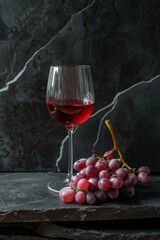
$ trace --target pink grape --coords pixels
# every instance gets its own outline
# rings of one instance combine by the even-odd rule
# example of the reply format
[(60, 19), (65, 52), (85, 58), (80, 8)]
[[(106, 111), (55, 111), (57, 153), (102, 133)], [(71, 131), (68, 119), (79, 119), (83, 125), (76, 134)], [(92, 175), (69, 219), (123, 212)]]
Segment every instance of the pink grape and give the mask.
[(83, 178), (79, 180), (77, 184), (77, 188), (82, 191), (84, 191), (88, 189), (89, 185), (89, 183), (87, 179)]
[(110, 160), (114, 158), (113, 152), (112, 154), (110, 151), (108, 151), (103, 154), (103, 155), (105, 158)]
[(95, 193), (89, 192), (86, 194), (86, 203), (90, 204), (94, 204), (96, 202), (96, 198), (94, 194)]
[(144, 184), (148, 183), (149, 179), (148, 174), (144, 173), (145, 172), (140, 172), (138, 175), (138, 179), (140, 182), (140, 183)]
[(85, 168), (81, 170), (80, 170), (78, 174), (83, 178), (87, 178), (86, 171), (85, 173)]
[(123, 194), (129, 197), (133, 197), (135, 193), (135, 189), (133, 185), (129, 185), (131, 186), (125, 186), (127, 187), (123, 186), (122, 188), (122, 192), (125, 193)]
[(112, 199), (116, 199), (119, 195), (119, 189), (116, 189), (110, 188), (107, 192), (108, 197)]
[(121, 178), (122, 180), (126, 175), (127, 173), (126, 172), (123, 168), (118, 168), (115, 172), (115, 174)]
[(100, 161), (100, 160), (96, 162), (95, 167), (97, 170), (99, 172), (103, 170), (106, 170), (106, 166), (107, 168), (105, 161)]
[(61, 194), (64, 192), (62, 191), (68, 190), (72, 190), (72, 187), (68, 186), (63, 188), (59, 191), (59, 195), (61, 198)]
[(110, 159), (106, 159), (105, 161), (106, 165), (107, 170), (108, 168), (108, 166)]
[(126, 167), (123, 168), (123, 169), (126, 173), (126, 174), (130, 173), (130, 170)]
[(87, 159), (83, 158), (78, 160), (74, 163), (74, 169), (77, 171), (79, 171), (85, 168), (86, 166), (86, 160)]
[(98, 177), (99, 175), (100, 180), (102, 178), (108, 178), (109, 180), (110, 174), (108, 170), (103, 170), (101, 172), (100, 170)]
[(110, 187), (110, 181), (106, 178), (101, 178), (98, 182), (98, 188), (103, 191), (107, 191)]
[(110, 182), (110, 187), (113, 188), (118, 189), (116, 188), (121, 188), (123, 185), (123, 180), (119, 177), (116, 175), (112, 175), (109, 180)]
[(137, 177), (134, 173), (131, 173), (127, 174), (125, 178), (123, 180), (123, 184), (124, 186), (128, 186), (137, 184)]
[(93, 165), (91, 166), (95, 166), (96, 162), (97, 162), (97, 158), (94, 156), (89, 157), (86, 161), (86, 166)]
[(120, 159), (111, 159), (109, 163), (108, 164), (109, 169), (114, 171), (121, 167), (121, 163), (122, 164)]
[(76, 203), (81, 204), (82, 204), (86, 201), (86, 197), (84, 192), (80, 191), (78, 191), (75, 195), (75, 199)]
[(80, 175), (77, 175), (73, 176), (69, 184), (69, 186), (73, 188), (77, 187), (78, 180), (79, 181), (82, 177)]
[(105, 202), (107, 198), (107, 192), (105, 191), (97, 190), (94, 192), (94, 196), (95, 195), (98, 202)]
[(61, 189), (59, 193), (59, 195), (60, 199), (66, 203), (69, 203), (74, 202), (75, 196), (75, 191), (70, 187), (66, 187), (62, 189)]
[(150, 168), (147, 166), (143, 166), (138, 169), (139, 172), (143, 172), (147, 174), (147, 176), (150, 172)]
[(88, 179), (89, 185), (89, 190), (91, 191), (92, 189), (92, 191), (98, 188), (98, 184), (99, 178), (97, 177), (92, 177)]
[(91, 165), (89, 165), (85, 168), (85, 172), (86, 176), (91, 177), (93, 177), (97, 175), (97, 171), (96, 168)]

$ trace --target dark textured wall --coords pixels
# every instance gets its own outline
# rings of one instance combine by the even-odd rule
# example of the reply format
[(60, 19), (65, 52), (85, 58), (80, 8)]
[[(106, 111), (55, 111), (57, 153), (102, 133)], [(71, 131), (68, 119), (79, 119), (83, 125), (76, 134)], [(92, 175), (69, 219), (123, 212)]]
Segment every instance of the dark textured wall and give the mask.
[(96, 99), (96, 103), (93, 115), (89, 120), (77, 128), (74, 135), (75, 142), (74, 147), (75, 159), (90, 156), (94, 144), (96, 151), (100, 154), (111, 148), (112, 144), (109, 133), (104, 123), (105, 119), (110, 119), (115, 129), (119, 144), (126, 160), (133, 166), (138, 166), (145, 164), (151, 167), (152, 172), (160, 172), (159, 150), (160, 136), (160, 57), (160, 0), (76, 0), (0, 0), (0, 125), (0, 171), (35, 170), (54, 170), (58, 169), (67, 170), (67, 139), (66, 130), (51, 119), (46, 109), (45, 97), (48, 74), (50, 65), (57, 64), (87, 64), (91, 65), (93, 76)]

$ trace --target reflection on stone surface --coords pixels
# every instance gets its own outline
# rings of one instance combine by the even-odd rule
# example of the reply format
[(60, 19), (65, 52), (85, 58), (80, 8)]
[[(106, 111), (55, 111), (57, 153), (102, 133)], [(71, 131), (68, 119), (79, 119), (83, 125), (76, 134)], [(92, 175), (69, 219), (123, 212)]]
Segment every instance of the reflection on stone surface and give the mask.
[[(0, 57), (1, 61), (0, 70), (0, 168), (5, 171), (20, 170), (56, 170), (56, 160), (58, 163), (61, 144), (66, 135), (65, 129), (50, 119), (46, 109), (45, 98), (47, 80), (50, 64), (91, 64), (96, 97), (95, 113), (100, 112), (78, 128), (75, 134), (75, 157), (79, 157), (83, 153), (86, 157), (91, 151), (96, 138), (100, 119), (113, 105), (109, 106), (117, 94), (122, 92), (140, 82), (150, 80), (159, 74), (159, 66), (160, 62), (158, 53), (160, 48), (159, 27), (159, 16), (160, 2), (147, 0), (139, 1), (105, 1), (101, 0), (85, 1), (55, 1), (44, 0), (34, 1), (0, 0)], [(137, 86), (119, 98), (114, 111), (108, 115), (111, 119), (118, 133), (118, 137), (127, 158), (137, 164), (144, 161), (150, 164), (153, 171), (159, 171), (160, 167), (156, 159), (158, 150), (158, 144), (160, 137), (160, 130), (158, 125), (159, 113), (159, 77), (155, 81)], [(97, 143), (96, 149), (102, 152), (108, 142), (108, 137), (101, 131), (101, 144)], [(66, 167), (67, 152), (64, 148), (64, 155), (59, 166), (63, 171)], [(88, 133), (90, 122), (93, 126)], [(124, 142), (124, 138), (129, 138), (128, 143)], [(127, 128), (127, 133), (124, 127), (124, 121)]]

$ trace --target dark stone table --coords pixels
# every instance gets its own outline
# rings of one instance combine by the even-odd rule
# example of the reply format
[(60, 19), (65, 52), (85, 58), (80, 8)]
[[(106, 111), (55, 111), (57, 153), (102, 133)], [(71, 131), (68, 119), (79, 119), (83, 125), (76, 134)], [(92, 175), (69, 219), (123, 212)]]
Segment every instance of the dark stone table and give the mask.
[(48, 191), (47, 186), (48, 182), (53, 181), (58, 181), (63, 178), (64, 174), (32, 172), (33, 173), (20, 172), (22, 173), (0, 173), (0, 180), (1, 184), (0, 191), (0, 239), (21, 239), (22, 235), (24, 239), (95, 239), (118, 239), (160, 239), (160, 176), (151, 176), (149, 184), (142, 186), (137, 186), (135, 196), (131, 198), (120, 197), (115, 200), (108, 200), (105, 204), (91, 206), (87, 205), (65, 204), (60, 201), (58, 195)]

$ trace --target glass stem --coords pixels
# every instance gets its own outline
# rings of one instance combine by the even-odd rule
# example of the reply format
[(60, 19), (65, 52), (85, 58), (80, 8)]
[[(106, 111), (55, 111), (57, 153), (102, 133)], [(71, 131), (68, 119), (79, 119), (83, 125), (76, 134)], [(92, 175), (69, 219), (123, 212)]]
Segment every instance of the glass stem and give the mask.
[(68, 134), (69, 140), (68, 145), (69, 143), (68, 148), (68, 168), (67, 181), (70, 182), (73, 175), (73, 130), (68, 130)]

